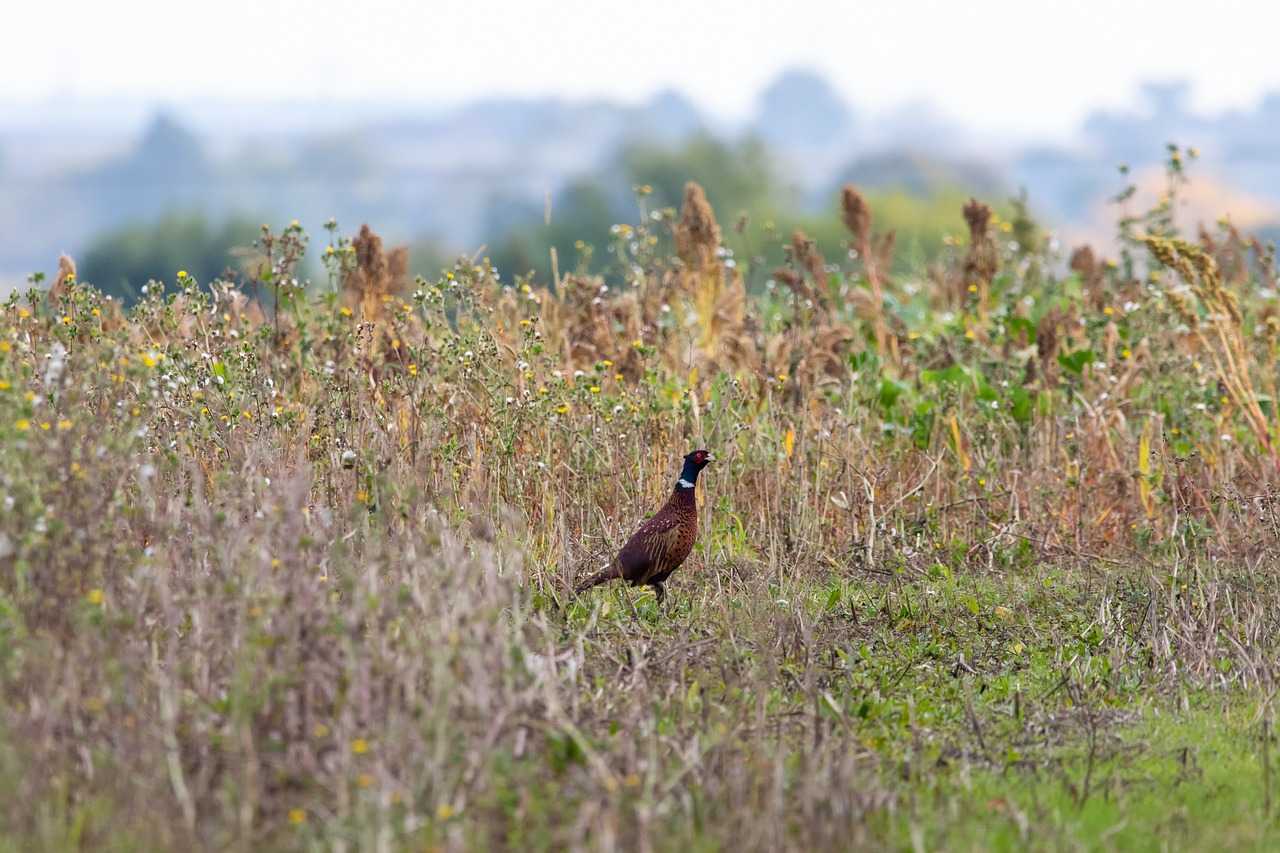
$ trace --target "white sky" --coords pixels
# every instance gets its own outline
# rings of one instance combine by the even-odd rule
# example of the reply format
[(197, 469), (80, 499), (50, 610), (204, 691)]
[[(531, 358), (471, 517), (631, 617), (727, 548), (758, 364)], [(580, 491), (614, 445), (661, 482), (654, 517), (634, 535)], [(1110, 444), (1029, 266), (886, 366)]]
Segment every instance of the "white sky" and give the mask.
[(64, 95), (182, 99), (191, 96), (429, 98), (453, 102), (487, 94), (596, 95), (631, 100), (673, 85), (722, 116), (743, 116), (762, 85), (785, 66), (804, 65), (825, 73), (855, 107), (870, 113), (913, 99), (925, 99), (971, 128), (1048, 134), (1069, 130), (1090, 107), (1129, 105), (1141, 79), (1183, 77), (1194, 83), (1197, 106), (1209, 110), (1251, 105), (1266, 89), (1280, 89), (1280, 3), (1273, 0), (861, 0), (854, 2), (683, 0), (643, 0), (633, 3), (570, 0), (419, 2), (388, 0), (202, 0), (120, 0), (76, 3), (51, 0), (9, 3), (0, 40), (0, 102)]

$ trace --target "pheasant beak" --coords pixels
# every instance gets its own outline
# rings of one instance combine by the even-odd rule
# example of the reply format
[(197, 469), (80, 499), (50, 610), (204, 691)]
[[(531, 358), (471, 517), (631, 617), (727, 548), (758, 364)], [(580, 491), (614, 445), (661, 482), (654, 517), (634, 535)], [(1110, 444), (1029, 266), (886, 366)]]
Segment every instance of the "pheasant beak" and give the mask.
[(706, 461), (709, 463), (716, 461), (713, 453), (708, 452), (706, 456)]

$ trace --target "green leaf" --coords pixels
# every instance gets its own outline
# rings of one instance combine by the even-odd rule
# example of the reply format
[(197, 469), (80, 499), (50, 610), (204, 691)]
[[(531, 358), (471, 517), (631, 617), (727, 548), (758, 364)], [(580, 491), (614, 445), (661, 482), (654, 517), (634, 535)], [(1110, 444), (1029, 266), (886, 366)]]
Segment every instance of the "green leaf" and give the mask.
[(834, 610), (840, 603), (842, 595), (841, 587), (836, 584), (831, 590), (828, 596), (826, 607), (829, 610)]
[(971, 371), (959, 364), (954, 364), (944, 369), (938, 370), (923, 370), (920, 374), (921, 382), (925, 384), (958, 385), (967, 384), (976, 390), (977, 382)]
[(1024, 387), (1014, 387), (1010, 393), (1010, 412), (1015, 421), (1020, 424), (1030, 423), (1033, 407), (1033, 399), (1031, 395)]
[(884, 378), (881, 383), (879, 395), (879, 400), (881, 407), (887, 411), (892, 409), (907, 388), (904, 384), (895, 380), (888, 378)]
[(1033, 343), (1036, 339), (1036, 326), (1030, 319), (1020, 316), (1013, 316), (1006, 319), (1006, 327), (1009, 338), (1013, 338), (1017, 333), (1022, 332), (1026, 337), (1027, 343)]
[(1068, 354), (1060, 354), (1058, 357), (1059, 364), (1066, 370), (1077, 375), (1082, 373), (1084, 366), (1096, 360), (1096, 354), (1091, 350), (1085, 349), (1083, 350), (1078, 350)]
[(859, 372), (868, 371), (874, 374), (879, 372), (879, 358), (877, 354), (869, 350), (865, 350), (860, 352), (850, 354), (849, 359), (849, 363), (852, 370)]

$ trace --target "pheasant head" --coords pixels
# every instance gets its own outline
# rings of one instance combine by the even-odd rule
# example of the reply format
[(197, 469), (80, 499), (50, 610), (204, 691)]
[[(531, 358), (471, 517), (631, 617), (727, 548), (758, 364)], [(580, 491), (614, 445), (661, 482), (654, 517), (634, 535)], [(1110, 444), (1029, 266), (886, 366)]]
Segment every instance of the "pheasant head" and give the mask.
[(676, 484), (676, 489), (681, 490), (686, 489), (691, 490), (695, 488), (698, 475), (703, 468), (715, 459), (712, 453), (704, 449), (698, 449), (684, 456), (684, 462), (681, 474)]

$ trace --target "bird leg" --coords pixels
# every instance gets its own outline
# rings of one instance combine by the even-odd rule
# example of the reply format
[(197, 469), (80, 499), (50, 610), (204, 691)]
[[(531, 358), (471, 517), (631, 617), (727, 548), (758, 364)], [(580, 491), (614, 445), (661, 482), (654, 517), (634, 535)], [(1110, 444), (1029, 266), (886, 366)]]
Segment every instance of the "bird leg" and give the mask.
[(665, 591), (662, 582), (655, 582), (650, 584), (654, 591), (658, 605), (661, 606), (665, 599)]

